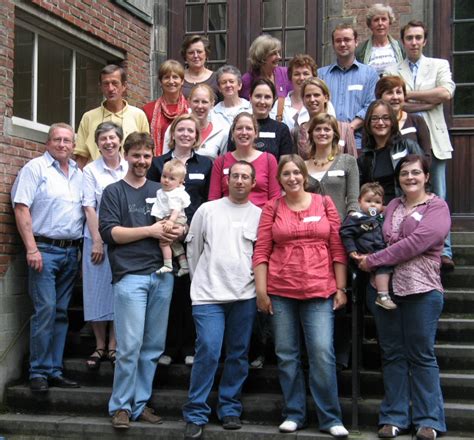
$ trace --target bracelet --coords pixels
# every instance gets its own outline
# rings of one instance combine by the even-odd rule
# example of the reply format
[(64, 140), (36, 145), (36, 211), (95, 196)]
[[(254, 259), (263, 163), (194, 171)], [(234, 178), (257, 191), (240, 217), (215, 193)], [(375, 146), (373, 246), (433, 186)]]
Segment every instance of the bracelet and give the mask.
[(40, 251), (37, 249), (34, 251), (27, 251), (28, 256), (29, 255), (32, 255)]
[(347, 289), (345, 288), (338, 288), (335, 290), (338, 290), (344, 292), (346, 294), (347, 293)]

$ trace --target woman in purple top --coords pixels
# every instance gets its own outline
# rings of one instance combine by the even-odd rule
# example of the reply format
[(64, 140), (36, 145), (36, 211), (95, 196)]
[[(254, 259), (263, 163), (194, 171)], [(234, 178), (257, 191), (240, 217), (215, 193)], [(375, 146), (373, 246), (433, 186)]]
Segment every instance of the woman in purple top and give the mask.
[(240, 91), (240, 96), (249, 100), (252, 82), (256, 79), (261, 77), (269, 79), (275, 85), (277, 96), (285, 98), (293, 88), (291, 81), (288, 77), (287, 68), (279, 66), (281, 59), (281, 42), (277, 39), (267, 34), (263, 34), (255, 39), (252, 43), (249, 49), (249, 56), (250, 70), (242, 76), (242, 87)]
[(393, 286), (393, 299), (398, 306), (396, 310), (387, 311), (375, 306), (376, 291), (372, 285), (368, 285), (367, 304), (374, 316), (382, 355), (384, 389), (385, 395), (380, 407), (379, 422), (379, 438), (392, 438), (413, 427), (417, 430), (416, 439), (436, 439), (437, 433), (446, 431), (442, 392), (440, 386), (439, 371), (434, 348), (437, 325), (443, 307), (444, 299), (440, 276), (440, 266), (444, 240), (449, 231), (451, 222), (449, 209), (445, 201), (425, 189), (429, 179), (429, 163), (427, 158), (415, 155), (408, 155), (401, 159), (395, 171), (403, 196), (391, 200), (386, 209), (383, 230), (387, 248), (373, 254), (359, 257), (359, 268), (368, 271), (386, 265), (395, 266), (392, 280)]

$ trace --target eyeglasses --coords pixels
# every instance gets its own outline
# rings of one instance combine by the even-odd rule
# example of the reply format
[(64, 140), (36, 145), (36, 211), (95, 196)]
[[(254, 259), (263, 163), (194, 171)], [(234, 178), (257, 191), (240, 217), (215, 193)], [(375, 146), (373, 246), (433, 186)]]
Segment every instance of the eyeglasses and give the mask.
[(380, 116), (374, 115), (370, 117), (370, 121), (373, 123), (378, 123), (376, 122), (381, 121), (385, 123), (390, 122), (391, 119), (389, 115), (384, 115)]
[(422, 170), (418, 169), (413, 169), (415, 170), (407, 171), (409, 170), (401, 171), (399, 175), (399, 176), (405, 178), (405, 177), (409, 177), (411, 175), (415, 177), (419, 176), (424, 173)]

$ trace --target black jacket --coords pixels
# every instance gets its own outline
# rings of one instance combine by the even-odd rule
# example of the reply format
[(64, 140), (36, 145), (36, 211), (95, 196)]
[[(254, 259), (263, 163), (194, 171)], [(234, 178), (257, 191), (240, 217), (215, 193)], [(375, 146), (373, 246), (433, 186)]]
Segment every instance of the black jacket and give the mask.
[(387, 246), (384, 241), (382, 229), (383, 221), (383, 216), (379, 214), (375, 216), (369, 216), (360, 212), (355, 212), (346, 217), (340, 229), (340, 235), (347, 252), (349, 254), (354, 251), (363, 254), (370, 254), (383, 249)]

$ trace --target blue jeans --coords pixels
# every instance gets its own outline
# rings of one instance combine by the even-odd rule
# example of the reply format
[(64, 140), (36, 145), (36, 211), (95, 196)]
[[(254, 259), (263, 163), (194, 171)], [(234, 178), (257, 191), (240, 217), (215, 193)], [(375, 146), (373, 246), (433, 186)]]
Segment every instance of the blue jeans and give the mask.
[(379, 425), (389, 424), (404, 429), (409, 428), (412, 424), (417, 428), (424, 426), (433, 428), (442, 433), (446, 430), (442, 392), (440, 385), (439, 370), (435, 354), (434, 345), (438, 321), (443, 308), (444, 300), (443, 294), (435, 290), (424, 293), (395, 298), (398, 308), (390, 311), (375, 306), (376, 290), (369, 284), (367, 294), (367, 304), (374, 316), (382, 355), (384, 389), (385, 395), (380, 407)]
[(335, 425), (341, 425), (341, 411), (338, 396), (333, 337), (334, 321), (333, 298), (323, 299), (299, 300), (276, 296), (271, 296), (274, 314), (271, 318), (273, 326), (276, 353), (278, 364), (279, 378), (284, 400), (283, 418), (295, 422), (300, 428), (306, 424), (306, 392), (305, 381), (301, 363), (301, 347), (300, 324), (303, 331), (309, 360), (309, 387), (315, 403), (320, 429), (326, 430)]
[(225, 360), (218, 392), (217, 416), (221, 419), (226, 416), (235, 416), (240, 417), (242, 410), (242, 405), (240, 401), (242, 386), (248, 375), (248, 353), (253, 325), (256, 313), (256, 299), (252, 299), (219, 304), (193, 305), (193, 316), (196, 328), (196, 350), (191, 375), (188, 400), (183, 407), (183, 414), (185, 421), (200, 425), (207, 424), (211, 410), (207, 402), (214, 380), (217, 369), (223, 343), (225, 343)]
[(119, 409), (127, 410), (131, 415), (132, 420), (136, 420), (141, 414), (152, 393), (152, 386), (158, 359), (164, 350), (168, 320), (169, 307), (171, 299), (174, 279), (171, 273), (159, 274), (154, 273), (147, 275), (126, 275), (113, 285), (114, 295), (114, 306), (115, 328), (117, 343), (117, 352), (112, 395), (109, 402), (109, 412), (112, 416)]
[[(446, 200), (447, 195), (446, 178), (446, 168), (447, 160), (441, 160), (437, 159), (433, 154), (432, 157), (432, 161), (430, 171), (430, 178), (432, 190), (434, 193), (444, 200)], [(444, 243), (443, 255), (452, 258), (451, 236), (449, 232)]]
[(43, 264), (43, 268), (41, 272), (28, 268), (29, 286), (29, 293), (33, 303), (34, 310), (30, 324), (30, 379), (38, 377), (56, 377), (62, 375), (62, 364), (64, 348), (68, 326), (68, 318), (67, 311), (70, 299), (72, 295), (73, 287), (78, 268), (78, 247), (62, 248), (38, 242), (37, 246), (41, 253)]

